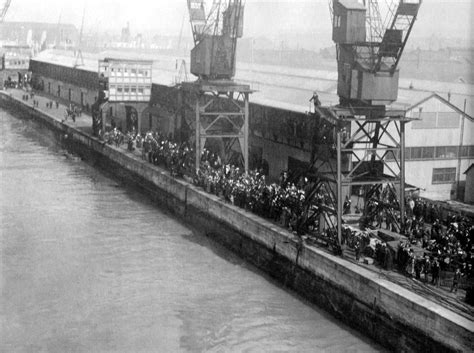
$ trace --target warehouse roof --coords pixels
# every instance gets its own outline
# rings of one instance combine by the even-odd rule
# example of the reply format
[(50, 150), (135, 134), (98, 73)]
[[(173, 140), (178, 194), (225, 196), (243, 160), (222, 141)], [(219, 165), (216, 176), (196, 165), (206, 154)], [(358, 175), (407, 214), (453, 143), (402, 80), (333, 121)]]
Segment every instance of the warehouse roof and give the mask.
[[(339, 100), (336, 93), (337, 81), (337, 73), (330, 70), (316, 70), (267, 65), (251, 64), (242, 62), (237, 64), (236, 81), (250, 84), (253, 89), (258, 90), (252, 96), (251, 101), (263, 105), (299, 112), (306, 112), (309, 106), (308, 101), (316, 89), (323, 105), (336, 104)], [(440, 99), (447, 102), (442, 96), (451, 93), (450, 104), (455, 107), (463, 106), (465, 98), (467, 102), (465, 114), (470, 117), (474, 116), (474, 85), (457, 82), (446, 82), (401, 78), (399, 86), (398, 99), (391, 108), (409, 109), (423, 100), (432, 97), (434, 90)], [(135, 54), (138, 59), (154, 60), (152, 75), (153, 83), (162, 85), (173, 86), (183, 80), (177, 73), (177, 63), (184, 59), (152, 53)], [(47, 50), (38, 54), (34, 60), (70, 67), (74, 67), (75, 60), (73, 51), (55, 50)], [(98, 61), (106, 57), (123, 58), (130, 58), (130, 51), (118, 51), (114, 50), (97, 53), (83, 53), (84, 65), (77, 68), (94, 72), (98, 72)]]
[(473, 117), (467, 114), (462, 110), (438, 94), (434, 92), (433, 93), (420, 101), (409, 107), (407, 110), (408, 111), (412, 110), (421, 105), (427, 101), (433, 98), (437, 99), (457, 112), (465, 117), (471, 121), (474, 121)]

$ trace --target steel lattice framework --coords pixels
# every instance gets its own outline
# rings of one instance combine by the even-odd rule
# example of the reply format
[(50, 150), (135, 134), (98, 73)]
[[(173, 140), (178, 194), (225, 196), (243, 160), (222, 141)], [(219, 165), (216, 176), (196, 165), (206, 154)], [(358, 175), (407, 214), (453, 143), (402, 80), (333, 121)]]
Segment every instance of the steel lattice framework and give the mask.
[[(315, 117), (329, 126), (328, 133), (331, 137), (326, 139), (331, 156), (322, 154), (311, 164), (317, 175), (313, 194), (325, 197), (324, 207), (317, 207), (310, 217), (319, 218), (319, 234), (323, 234), (340, 250), (345, 242), (343, 228), (345, 221), (343, 206), (346, 197), (351, 198), (353, 185), (363, 190), (364, 205), (361, 219), (370, 219), (382, 213), (395, 231), (401, 232), (405, 214), (404, 196), (405, 184), (405, 124), (409, 122), (404, 111), (387, 109), (386, 104), (395, 101), (398, 88), (398, 65), (419, 10), (422, 0), (386, 0), (381, 7), (377, 0), (365, 0), (361, 3), (355, 0), (331, 0), (330, 5), (333, 28), (333, 39), (337, 46), (339, 106), (322, 107), (315, 96)], [(310, 199), (307, 204), (315, 203)]]
[[(243, 20), (244, 8), (241, 0), (213, 0), (207, 11), (206, 4), (210, 1), (200, 0), (187, 0), (190, 21), (195, 45), (191, 52), (191, 73), (199, 78), (194, 83), (182, 82), (181, 102), (185, 106), (191, 107), (195, 114), (195, 121), (187, 125), (195, 127), (196, 159), (196, 171), (199, 171), (201, 154), (207, 139), (216, 138), (223, 140), (224, 150), (221, 159), (228, 162), (231, 151), (240, 150), (241, 154), (241, 161), (246, 172), (248, 171), (249, 95), (252, 91), (249, 86), (236, 83), (232, 80), (235, 74), (235, 63), (237, 40), (243, 35)], [(223, 99), (228, 103), (221, 104)]]

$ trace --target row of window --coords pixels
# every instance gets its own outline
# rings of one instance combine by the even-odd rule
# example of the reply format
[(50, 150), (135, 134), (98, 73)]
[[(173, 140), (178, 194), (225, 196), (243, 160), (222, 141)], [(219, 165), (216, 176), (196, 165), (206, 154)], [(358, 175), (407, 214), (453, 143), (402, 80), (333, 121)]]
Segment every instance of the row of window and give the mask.
[(118, 68), (111, 67), (109, 72), (120, 73), (118, 74), (129, 75), (147, 76), (149, 75), (149, 71), (147, 70), (136, 69)]
[(120, 94), (123, 93), (142, 94), (147, 93), (148, 95), (150, 91), (150, 87), (136, 86), (120, 86), (110, 85), (109, 87), (110, 93), (116, 93)]
[(152, 82), (150, 77), (130, 76), (112, 76), (108, 78), (109, 85), (110, 84), (114, 85), (113, 84), (117, 85), (123, 83), (128, 84), (145, 85), (147, 84), (151, 86)]
[(13, 66), (25, 66), (29, 65), (29, 60), (5, 60), (5, 65), (6, 67)]
[[(414, 147), (405, 147), (405, 161), (414, 160), (419, 160), (442, 159), (454, 159), (459, 158), (459, 151), (461, 158), (474, 158), (474, 146), (473, 145), (469, 146), (462, 146), (460, 150), (458, 146), (436, 146)], [(387, 155), (387, 160), (393, 160), (393, 156), (390, 152)], [(398, 151), (394, 151), (396, 157), (398, 160), (399, 156)]]

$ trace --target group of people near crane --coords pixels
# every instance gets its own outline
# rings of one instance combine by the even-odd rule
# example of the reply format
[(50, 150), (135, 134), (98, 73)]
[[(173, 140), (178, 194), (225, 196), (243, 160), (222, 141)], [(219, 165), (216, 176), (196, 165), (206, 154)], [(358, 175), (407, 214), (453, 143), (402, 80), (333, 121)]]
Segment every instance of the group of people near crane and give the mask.
[[(115, 128), (105, 136), (106, 141), (117, 146), (126, 143), (129, 150), (139, 150), (143, 159), (153, 164), (166, 168), (174, 177), (184, 177), (208, 192), (219, 196), (228, 202), (275, 222), (299, 235), (310, 235), (319, 229), (318, 217), (308, 223), (308, 205), (307, 200), (315, 183), (302, 174), (297, 180), (292, 180), (287, 170), (281, 173), (278, 182), (268, 184), (266, 172), (260, 167), (246, 174), (241, 167), (222, 162), (218, 154), (204, 148), (201, 156), (200, 170), (195, 172), (195, 152), (193, 144), (178, 141), (157, 131), (138, 134), (134, 131), (123, 134)], [(441, 271), (449, 271), (456, 274), (452, 282), (459, 283), (460, 278), (474, 278), (473, 264), (474, 225), (471, 220), (450, 214), (444, 224), (441, 224), (439, 206), (420, 199), (407, 199), (407, 220), (401, 231), (406, 237), (395, 253), (382, 241), (371, 242), (367, 234), (363, 232), (355, 232), (345, 227), (344, 242), (355, 249), (356, 257), (367, 256), (373, 257), (379, 265), (387, 269), (398, 268), (402, 273), (438, 285)], [(311, 196), (312, 200), (310, 207), (316, 212), (318, 207), (327, 204), (330, 196), (321, 191)], [(365, 223), (366, 227), (380, 226), (390, 226), (383, 216), (382, 220), (372, 219)], [(329, 238), (335, 234), (322, 234)], [(457, 290), (457, 284), (452, 289)]]

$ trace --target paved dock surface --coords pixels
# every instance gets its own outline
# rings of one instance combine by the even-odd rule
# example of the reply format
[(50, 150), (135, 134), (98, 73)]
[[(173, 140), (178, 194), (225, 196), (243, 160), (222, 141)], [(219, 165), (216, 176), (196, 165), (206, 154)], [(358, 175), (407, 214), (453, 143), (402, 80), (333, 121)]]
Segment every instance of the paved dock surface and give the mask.
[[(465, 291), (459, 289), (457, 293), (451, 293), (447, 287), (436, 287), (419, 280), (408, 277), (395, 271), (386, 271), (375, 265), (369, 265), (357, 262), (354, 257), (349, 255), (344, 258), (349, 261), (379, 274), (380, 278), (390, 281), (446, 308), (470, 320), (474, 320), (474, 307), (464, 303)], [(24, 103), (33, 106), (33, 100), (38, 101), (38, 105), (35, 109), (42, 111), (72, 127), (89, 134), (92, 134), (92, 117), (87, 113), (83, 112), (79, 118), (77, 116), (74, 123), (71, 118), (65, 119), (66, 111), (68, 105), (68, 101), (52, 96), (48, 96), (37, 93), (36, 92), (32, 100), (30, 96), (29, 99)], [(24, 90), (18, 89), (8, 89), (8, 93), (21, 101), (23, 96), (27, 94)], [(123, 150), (124, 153), (131, 153), (137, 156), (141, 156), (141, 152), (136, 150), (132, 152), (127, 149), (125, 143), (120, 147), (113, 147)], [(47, 103), (53, 102), (52, 108), (47, 107)], [(56, 109), (56, 102), (60, 103)]]

